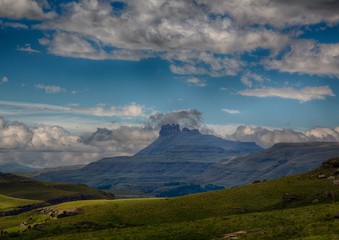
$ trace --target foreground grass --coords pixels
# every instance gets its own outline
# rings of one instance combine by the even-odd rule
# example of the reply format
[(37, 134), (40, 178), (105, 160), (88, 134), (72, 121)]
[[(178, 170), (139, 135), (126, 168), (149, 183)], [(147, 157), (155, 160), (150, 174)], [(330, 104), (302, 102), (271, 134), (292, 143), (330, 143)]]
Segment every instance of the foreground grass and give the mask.
[[(330, 203), (311, 206), (278, 210), (256, 213), (229, 215), (222, 217), (215, 217), (202, 219), (191, 221), (185, 221), (166, 223), (145, 224), (137, 226), (125, 225), (105, 225), (101, 222), (91, 222), (90, 219), (84, 218), (80, 221), (68, 221), (68, 225), (55, 225), (44, 228), (33, 230), (27, 235), (22, 235), (19, 239), (61, 239), (79, 240), (88, 239), (111, 239), (124, 240), (135, 239), (146, 240), (169, 239), (167, 240), (182, 239), (221, 239), (224, 234), (242, 230), (247, 232), (239, 237), (241, 239), (318, 239), (335, 240), (339, 239), (339, 220), (334, 218), (334, 214), (339, 208), (339, 203)], [(112, 224), (116, 219), (112, 216)], [(59, 220), (66, 221), (66, 218)]]
[(35, 200), (23, 199), (15, 198), (7, 196), (0, 194), (0, 211), (9, 210), (9, 209), (13, 209), (20, 206), (32, 204), (40, 202), (41, 201)]

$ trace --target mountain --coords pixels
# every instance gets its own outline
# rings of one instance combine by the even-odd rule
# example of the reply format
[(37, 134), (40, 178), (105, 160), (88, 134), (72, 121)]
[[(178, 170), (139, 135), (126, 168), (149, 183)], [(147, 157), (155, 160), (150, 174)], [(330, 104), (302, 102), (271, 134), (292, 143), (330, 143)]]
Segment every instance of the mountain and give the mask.
[(23, 173), (35, 171), (39, 170), (37, 168), (33, 168), (25, 166), (20, 164), (14, 163), (2, 163), (4, 164), (0, 164), (0, 170), (1, 172), (12, 173)]
[(339, 143), (319, 142), (308, 142), (304, 143), (279, 143), (272, 146), (272, 147), (261, 152), (239, 157), (231, 160), (226, 160), (214, 165), (196, 178), (195, 181), (201, 184), (207, 183), (211, 183), (228, 187), (247, 184), (255, 180), (274, 179), (284, 176), (306, 172), (311, 170), (317, 167), (326, 159), (339, 156)]
[(206, 135), (202, 134), (197, 130), (190, 130), (186, 128), (181, 130), (179, 125), (175, 124), (162, 126), (158, 138), (147, 147), (133, 156), (105, 158), (89, 164), (81, 169), (70, 171), (64, 171), (41, 173), (35, 178), (48, 181), (62, 181), (86, 183), (90, 186), (109, 189), (111, 188), (120, 189), (134, 189), (139, 190), (145, 193), (160, 194), (160, 192), (167, 191), (175, 187), (185, 187), (193, 176), (197, 176), (201, 174), (209, 168), (223, 159), (261, 151), (262, 149), (254, 143), (245, 143), (225, 140), (212, 135)]
[(208, 162), (217, 162), (221, 159), (231, 156), (237, 156), (257, 152), (263, 149), (259, 147), (259, 146), (252, 142), (246, 142), (230, 141), (211, 135), (203, 135), (196, 129), (191, 130), (187, 128), (180, 130), (180, 126), (177, 124), (169, 124), (161, 127), (158, 138), (152, 143), (144, 149), (138, 152), (135, 156), (165, 156), (166, 160), (182, 160), (186, 161), (190, 160)]

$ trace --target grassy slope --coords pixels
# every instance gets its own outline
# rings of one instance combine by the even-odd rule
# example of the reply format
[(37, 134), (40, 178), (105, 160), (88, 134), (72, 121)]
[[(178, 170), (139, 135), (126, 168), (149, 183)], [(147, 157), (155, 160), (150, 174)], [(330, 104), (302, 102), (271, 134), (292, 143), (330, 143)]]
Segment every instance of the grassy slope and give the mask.
[(36, 200), (22, 199), (15, 198), (3, 195), (0, 194), (0, 211), (7, 210), (15, 208), (19, 206), (33, 204), (41, 201)]
[[(58, 210), (79, 209), (81, 214), (75, 216), (59, 219), (49, 219), (49, 215), (25, 213), (18, 216), (2, 218), (2, 227), (10, 232), (15, 232), (19, 230), (20, 222), (26, 221), (30, 224), (40, 223), (46, 219), (48, 220), (44, 225), (39, 227), (41, 231), (29, 230), (21, 236), (25, 239), (54, 236), (50, 239), (96, 239), (126, 239), (218, 239), (225, 233), (241, 230), (249, 231), (240, 239), (257, 239), (253, 237), (260, 232), (266, 232), (260, 239), (290, 239), (302, 237), (315, 237), (310, 239), (339, 239), (339, 220), (333, 217), (339, 210), (339, 206), (336, 202), (339, 198), (339, 187), (334, 185), (327, 179), (317, 179), (319, 173), (333, 174), (336, 169), (326, 169), (322, 168), (307, 174), (286, 177), (277, 180), (219, 191), (169, 199), (105, 200), (83, 201), (65, 203), (52, 207)], [(303, 197), (300, 201), (288, 204), (283, 204), (282, 197), (286, 193), (294, 194)], [(326, 195), (328, 191), (333, 192), (337, 199), (327, 199)], [(315, 198), (321, 202), (314, 205), (310, 204)]]
[(35, 200), (43, 200), (43, 201), (63, 196), (73, 195), (81, 193), (82, 194), (89, 194), (94, 196), (98, 198), (108, 198), (105, 194), (82, 184), (51, 183), (41, 182), (33, 180), (27, 178), (9, 174), (0, 173), (0, 194), (16, 198), (30, 199)]

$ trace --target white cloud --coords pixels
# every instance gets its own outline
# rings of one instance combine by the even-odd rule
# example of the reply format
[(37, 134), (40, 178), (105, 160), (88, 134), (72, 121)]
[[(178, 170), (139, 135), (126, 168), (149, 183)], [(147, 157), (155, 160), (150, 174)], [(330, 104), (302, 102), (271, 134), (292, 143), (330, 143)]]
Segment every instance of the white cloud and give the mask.
[(59, 86), (51, 85), (46, 85), (39, 83), (41, 84), (36, 84), (35, 87), (37, 89), (45, 91), (48, 94), (54, 94), (62, 92), (66, 92), (66, 89), (63, 88)]
[(178, 74), (208, 75), (214, 77), (218, 77), (228, 75), (236, 75), (240, 70), (243, 64), (241, 60), (237, 58), (232, 58), (229, 56), (216, 56), (215, 54), (208, 52), (204, 52), (184, 50), (185, 51), (169, 52), (162, 57), (170, 62), (170, 69), (173, 73)]
[[(83, 0), (78, 2), (71, 2), (63, 6), (64, 12), (57, 18), (39, 25), (40, 29), (56, 31), (50, 39), (44, 38), (41, 44), (47, 45), (50, 53), (61, 56), (94, 59), (116, 59), (137, 60), (157, 56), (163, 57), (171, 62), (171, 70), (176, 73), (183, 74), (208, 74), (215, 76), (235, 75), (238, 70), (239, 61), (232, 56), (218, 56), (214, 54), (232, 54), (247, 51), (251, 51), (259, 48), (279, 50), (286, 45), (290, 38), (289, 34), (284, 34), (265, 28), (245, 28), (239, 29), (230, 18), (220, 17), (212, 18), (204, 6), (198, 4), (194, 1), (166, 0), (155, 1), (151, 0), (141, 1), (131, 0), (121, 1), (127, 4), (124, 9), (117, 10), (107, 1), (92, 0), (92, 1)], [(198, 57), (190, 58), (190, 62), (177, 60), (177, 57), (166, 56), (174, 52), (178, 55), (184, 55), (188, 52), (197, 52), (202, 54), (203, 60)], [(193, 58), (196, 64), (191, 64)]]
[(231, 114), (238, 114), (241, 112), (239, 110), (231, 109), (222, 109), (221, 111)]
[(305, 132), (300, 132), (289, 129), (269, 129), (261, 127), (256, 127), (245, 125), (241, 126), (238, 126), (234, 133), (226, 136), (227, 139), (241, 141), (246, 141), (255, 142), (259, 145), (266, 148), (271, 146), (276, 143), (285, 142), (297, 142), (316, 141), (339, 142), (339, 132), (333, 129), (327, 128), (323, 128), (319, 127), (311, 129)]
[(7, 27), (9, 27), (19, 29), (28, 29), (28, 26), (24, 24), (16, 22), (5, 22), (1, 20), (0, 21), (0, 26)]
[(339, 23), (339, 17), (338, 13), (339, 5), (338, 1), (328, 0), (304, 0), (292, 1), (288, 0), (284, 1), (280, 0), (257, 0), (253, 1), (243, 0), (215, 0), (211, 1), (207, 0), (197, 0), (198, 3), (205, 4), (212, 13), (223, 15), (230, 15), (235, 21), (235, 22), (241, 26), (249, 26), (254, 24), (269, 25), (280, 28), (288, 26), (303, 25), (314, 24), (324, 22), (331, 24)]
[(3, 76), (0, 80), (0, 85), (5, 83), (9, 82), (9, 80), (7, 76)]
[(55, 17), (56, 15), (55, 13), (50, 11), (48, 12), (44, 12), (43, 8), (46, 7), (46, 4), (38, 4), (43, 1), (38, 2), (34, 0), (0, 0), (0, 17), (8, 18), (13, 19), (21, 19), (23, 18), (35, 20), (47, 19)]
[(35, 103), (20, 102), (4, 101), (0, 101), (0, 105), (8, 106), (18, 108), (17, 111), (19, 112), (23, 109), (28, 109), (32, 112), (44, 112), (48, 111), (57, 112), (72, 113), (89, 115), (96, 116), (107, 116), (130, 117), (139, 117), (144, 116), (144, 107), (140, 105), (133, 103), (128, 105), (122, 106), (112, 106), (108, 108), (100, 107), (101, 106), (95, 107), (91, 107), (87, 108), (83, 107), (82, 108), (78, 107), (67, 107), (55, 105)]
[(259, 97), (263, 98), (268, 97), (276, 97), (288, 99), (292, 99), (300, 101), (301, 103), (313, 100), (322, 100), (329, 96), (335, 96), (335, 95), (332, 90), (332, 89), (327, 86), (320, 86), (318, 87), (307, 87), (297, 90), (299, 89), (294, 89), (289, 87), (281, 88), (268, 88), (246, 89), (239, 92), (240, 95), (247, 96)]
[(112, 106), (108, 108), (108, 109), (101, 106), (90, 108), (79, 108), (77, 107), (71, 108), (72, 113), (73, 112), (91, 115), (100, 116), (110, 116), (131, 117), (135, 117), (142, 116), (144, 115), (143, 110), (143, 106), (133, 103), (132, 104), (124, 106)]
[(20, 123), (7, 122), (0, 118), (0, 143), (1, 147), (0, 156), (0, 162), (14, 161), (27, 165), (43, 167), (50, 166), (81, 164), (85, 164), (99, 159), (106, 156), (132, 155), (146, 146), (158, 136), (157, 130), (140, 126), (119, 126), (113, 129), (98, 129), (93, 133), (85, 137), (81, 137), (70, 133), (61, 127), (57, 126), (43, 125), (33, 127)]
[(298, 73), (302, 73), (322, 75), (326, 75), (339, 77), (339, 44), (319, 44), (314, 42), (310, 40), (306, 40), (302, 41), (297, 41), (292, 44), (290, 49), (282, 58), (278, 60), (274, 59), (262, 62), (270, 69), (277, 69), (283, 72)]
[(241, 79), (240, 79), (243, 84), (248, 87), (252, 87), (255, 84), (260, 84), (265, 83), (263, 82), (270, 80), (258, 74), (254, 73), (250, 71), (246, 71), (241, 77)]
[(23, 47), (17, 47), (17, 50), (20, 51), (31, 53), (38, 53), (41, 51), (32, 48), (30, 44), (25, 44), (25, 46)]
[(189, 85), (197, 87), (206, 87), (207, 85), (205, 81), (195, 77), (192, 77), (188, 79), (187, 78), (186, 83)]
[(154, 56), (151, 52), (144, 50), (117, 49), (108, 51), (103, 48), (108, 47), (103, 44), (99, 40), (92, 38), (76, 33), (70, 33), (57, 31), (54, 35), (52, 39), (43, 38), (39, 40), (40, 45), (48, 46), (48, 51), (53, 54), (60, 56), (66, 57), (83, 58), (87, 59), (96, 60), (112, 59), (136, 61), (144, 58), (148, 58)]

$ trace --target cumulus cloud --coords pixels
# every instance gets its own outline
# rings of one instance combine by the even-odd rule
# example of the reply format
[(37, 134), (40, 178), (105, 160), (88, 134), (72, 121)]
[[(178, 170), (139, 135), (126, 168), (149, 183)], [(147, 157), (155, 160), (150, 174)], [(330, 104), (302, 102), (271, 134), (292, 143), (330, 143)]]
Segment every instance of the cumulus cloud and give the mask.
[(320, 44), (310, 40), (306, 40), (302, 41), (297, 41), (292, 44), (289, 51), (280, 59), (275, 59), (263, 61), (267, 68), (272, 69), (276, 69), (285, 72), (296, 73), (294, 72), (301, 73), (335, 76), (339, 77), (339, 44)]
[(149, 116), (149, 119), (147, 125), (150, 127), (155, 128), (159, 128), (163, 125), (168, 124), (180, 124), (182, 128), (183, 127), (194, 128), (198, 128), (198, 129), (203, 126), (202, 117), (202, 113), (199, 111), (195, 109), (190, 109), (186, 110), (181, 110), (165, 113), (156, 113)]
[(132, 154), (141, 149), (145, 147), (154, 140), (158, 135), (158, 131), (152, 128), (141, 126), (121, 126), (115, 129), (99, 128), (95, 132), (90, 135), (82, 137), (82, 142), (99, 147), (104, 147), (109, 149), (113, 152), (119, 152), (124, 155), (128, 154)]
[(289, 129), (269, 129), (261, 127), (254, 127), (245, 125), (247, 126), (238, 126), (234, 133), (226, 136), (227, 139), (239, 141), (255, 142), (259, 145), (265, 148), (269, 147), (276, 143), (285, 142), (297, 142), (316, 141), (339, 142), (339, 133), (336, 129), (318, 127), (309, 130), (305, 132), (300, 132)]
[(52, 18), (56, 16), (55, 12), (49, 11), (43, 11), (47, 9), (49, 6), (45, 3), (49, 4), (45, 1), (25, 0), (0, 0), (0, 17), (8, 18), (13, 19), (20, 19), (24, 18), (32, 20), (39, 20)]
[(71, 112), (73, 112), (92, 115), (99, 116), (113, 116), (130, 117), (134, 117), (143, 116), (144, 114), (144, 107), (140, 105), (133, 103), (132, 104), (124, 106), (112, 106), (108, 109), (101, 106), (90, 108), (79, 108), (77, 107), (71, 108)]
[(22, 164), (41, 167), (62, 165), (83, 164), (100, 159), (105, 156), (132, 155), (153, 141), (158, 135), (156, 130), (142, 126), (123, 126), (113, 129), (99, 129), (95, 132), (86, 136), (79, 136), (72, 134), (59, 126), (39, 125), (41, 126), (28, 126), (22, 123), (12, 122), (7, 122), (0, 117), (0, 162), (14, 161)]
[(188, 79), (187, 78), (186, 82), (188, 85), (198, 87), (206, 87), (207, 85), (205, 81), (201, 79), (194, 77), (192, 77)]
[(76, 107), (52, 105), (48, 104), (32, 103), (23, 102), (1, 101), (0, 99), (0, 105), (12, 107), (19, 111), (23, 109), (30, 110), (30, 112), (44, 112), (48, 111), (57, 112), (64, 112), (81, 114), (99, 116), (107, 116), (130, 117), (137, 117), (144, 116), (144, 106), (133, 103), (128, 105), (122, 106), (113, 106), (106, 108), (102, 106), (92, 107), (84, 108), (86, 107)]
[(241, 112), (239, 110), (231, 109), (222, 109), (221, 111), (231, 114), (238, 114)]
[(240, 0), (230, 0), (226, 1), (222, 0), (216, 0), (212, 1), (204, 0), (197, 0), (198, 3), (206, 5), (212, 13), (223, 15), (226, 14), (231, 16), (240, 26), (249, 26), (254, 24), (265, 25), (270, 25), (279, 28), (281, 28), (289, 26), (314, 24), (324, 22), (331, 24), (339, 23), (339, 16), (337, 12), (339, 8), (339, 2), (334, 0), (301, 0), (297, 1), (289, 0), (258, 0), (254, 1)]
[(41, 84), (36, 84), (35, 87), (37, 89), (45, 91), (48, 94), (53, 94), (62, 92), (66, 92), (66, 89), (63, 88), (59, 86), (51, 85), (47, 85), (43, 84), (39, 83)]
[(269, 79), (258, 74), (254, 73), (250, 71), (246, 71), (241, 77), (240, 79), (242, 83), (246, 86), (251, 88), (254, 84), (261, 84), (269, 80)]
[(3, 76), (0, 80), (0, 85), (3, 84), (7, 83), (9, 80), (7, 76)]
[(31, 53), (38, 53), (41, 51), (32, 48), (30, 44), (25, 44), (25, 46), (23, 47), (17, 47), (18, 52), (19, 51)]
[(7, 27), (19, 29), (28, 29), (28, 26), (24, 24), (16, 22), (9, 22), (0, 20), (0, 28), (3, 27)]
[(335, 96), (335, 95), (330, 87), (326, 86), (320, 86), (318, 87), (307, 87), (300, 89), (294, 89), (289, 87), (281, 88), (268, 88), (246, 89), (239, 92), (240, 95), (246, 96), (250, 96), (263, 98), (268, 97), (276, 97), (288, 99), (292, 99), (300, 101), (301, 103), (313, 100), (322, 100), (329, 96)]
[(226, 55), (221, 56), (217, 56), (211, 52), (207, 52), (186, 50), (176, 51), (166, 53), (166, 54), (162, 57), (170, 62), (170, 69), (173, 73), (180, 74), (208, 75), (214, 77), (218, 77), (228, 75), (235, 75), (239, 72), (241, 68), (244, 63), (239, 59), (235, 57), (226, 56)]

